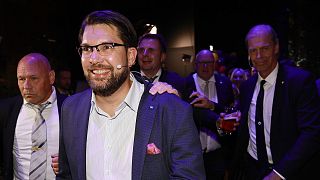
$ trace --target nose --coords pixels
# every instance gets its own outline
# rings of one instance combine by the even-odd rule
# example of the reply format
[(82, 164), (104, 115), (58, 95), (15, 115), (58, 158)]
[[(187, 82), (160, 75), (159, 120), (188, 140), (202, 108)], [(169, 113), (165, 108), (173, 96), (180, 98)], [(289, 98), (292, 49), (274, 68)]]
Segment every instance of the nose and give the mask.
[(145, 57), (148, 53), (148, 49), (143, 49), (142, 52), (142, 53)]
[(261, 56), (261, 52), (259, 48), (257, 50), (257, 58), (260, 58)]
[(90, 56), (90, 63), (92, 64), (96, 64), (102, 61), (102, 60), (99, 55), (99, 53), (96, 48), (94, 48)]
[(28, 79), (26, 79), (23, 84), (23, 88), (26, 89), (30, 89), (31, 87), (30, 83)]

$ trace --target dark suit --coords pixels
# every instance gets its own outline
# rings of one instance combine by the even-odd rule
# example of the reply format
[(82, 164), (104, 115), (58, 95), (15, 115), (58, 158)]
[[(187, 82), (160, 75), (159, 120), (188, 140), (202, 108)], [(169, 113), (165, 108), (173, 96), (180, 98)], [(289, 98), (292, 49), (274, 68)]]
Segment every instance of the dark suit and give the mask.
[[(169, 71), (162, 69), (162, 70), (161, 74), (159, 78), (159, 82), (165, 82), (169, 84), (174, 88), (181, 94), (183, 94), (185, 86), (184, 82), (184, 78), (183, 78), (178, 74), (174, 72), (170, 71)], [(143, 82), (139, 79), (141, 79), (141, 74), (136, 71), (132, 71), (132, 72), (134, 75), (138, 80), (138, 81)]]
[[(215, 83), (217, 94), (218, 103), (215, 103), (215, 111), (207, 109), (201, 108), (193, 108), (194, 114), (194, 119), (197, 126), (198, 130), (204, 127), (211, 130), (218, 138), (219, 143), (221, 144), (221, 148), (208, 153), (204, 153), (204, 161), (208, 179), (223, 179), (224, 172), (228, 165), (231, 158), (230, 154), (232, 154), (234, 148), (235, 140), (236, 135), (219, 137), (216, 126), (216, 121), (219, 117), (219, 114), (224, 111), (224, 107), (230, 106), (234, 100), (233, 90), (231, 81), (227, 77), (216, 74), (214, 76), (216, 81)], [(193, 76), (191, 73), (186, 79), (186, 86), (185, 91), (183, 97), (188, 103), (192, 101), (188, 98), (192, 92), (197, 91)]]
[[(12, 180), (13, 178), (13, 152), (12, 154), (13, 149), (14, 137), (16, 126), (16, 125), (20, 110), (23, 104), (23, 100), (22, 96), (19, 95), (14, 97), (2, 100), (0, 104), (0, 116), (1, 126), (0, 130), (1, 140), (1, 162), (3, 163), (4, 167), (4, 179)], [(59, 111), (59, 117), (60, 115), (60, 111), (62, 103), (65, 100), (66, 96), (57, 94), (57, 103)]]
[[(176, 96), (171, 94), (151, 95), (148, 91), (150, 87), (145, 89), (140, 102), (136, 122), (132, 161), (132, 180), (149, 179), (161, 179), (180, 178), (205, 179), (204, 174), (203, 162), (201, 154), (200, 142), (197, 135), (197, 131), (192, 118), (192, 111), (191, 106), (182, 101)], [(70, 97), (65, 102), (62, 109), (62, 117), (60, 142), (59, 159), (60, 171), (56, 179), (69, 179), (82, 180), (86, 179), (86, 150), (88, 125), (91, 102), (91, 89)], [(162, 152), (156, 155), (146, 155), (146, 148), (149, 143), (154, 143)]]
[(317, 79), (316, 82), (317, 87), (318, 91), (318, 95), (320, 96), (320, 79)]
[(159, 78), (160, 83), (161, 82), (165, 82), (169, 84), (173, 87), (178, 90), (179, 93), (184, 93), (182, 92), (186, 89), (184, 89), (184, 78), (181, 77), (181, 76), (174, 72), (169, 71), (162, 69), (162, 72)]
[[(308, 179), (307, 177), (320, 177), (316, 175), (320, 163), (319, 159), (320, 139), (320, 134), (319, 99), (313, 77), (309, 72), (293, 67), (279, 65), (278, 75), (276, 80), (271, 119), (270, 141), (270, 145), (273, 162), (273, 169), (288, 179)], [(247, 150), (249, 138), (248, 119), (248, 113), (258, 76), (254, 76), (242, 84), (240, 88), (240, 99), (241, 115), (240, 136), (238, 137), (239, 143), (237, 147), (234, 165), (239, 168), (252, 164), (253, 161), (248, 161), (248, 155)]]

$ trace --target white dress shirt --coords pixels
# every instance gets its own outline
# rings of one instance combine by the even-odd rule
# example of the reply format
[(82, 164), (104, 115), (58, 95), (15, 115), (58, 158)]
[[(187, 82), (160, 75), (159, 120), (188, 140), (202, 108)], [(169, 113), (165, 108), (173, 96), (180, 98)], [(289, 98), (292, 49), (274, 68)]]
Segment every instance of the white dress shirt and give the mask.
[[(272, 156), (270, 148), (270, 134), (271, 122), (272, 110), (275, 87), (278, 70), (278, 64), (275, 69), (271, 72), (265, 80), (266, 80), (266, 82), (264, 86), (264, 95), (263, 112), (264, 128), (265, 142), (267, 149), (268, 160), (271, 164), (273, 163)], [(248, 115), (249, 120), (248, 122), (249, 132), (250, 136), (248, 148), (248, 153), (255, 159), (259, 159), (257, 158), (256, 137), (255, 120), (256, 102), (260, 87), (260, 82), (262, 79), (260, 75), (259, 75), (251, 102), (249, 111)]]
[[(208, 152), (213, 151), (221, 147), (221, 144), (217, 141), (218, 137), (217, 134), (216, 134), (210, 130), (204, 127), (200, 127), (200, 140), (202, 148), (202, 150)], [(208, 99), (216, 103), (218, 103), (218, 101), (215, 83), (215, 79), (214, 74), (208, 81), (209, 91)], [(205, 95), (204, 92), (206, 81), (202, 79), (196, 73), (192, 75), (194, 76), (193, 77), (197, 91), (203, 95)]]
[[(27, 102), (24, 100), (23, 104), (20, 111), (17, 121), (14, 138), (13, 151), (13, 159), (14, 179), (18, 179), (29, 180), (29, 173), (31, 157), (32, 149), (31, 151), (32, 144), (31, 137), (33, 124), (36, 116), (36, 112), (31, 107), (27, 106)], [(52, 102), (43, 110), (42, 115), (45, 120), (47, 128), (47, 168), (46, 179), (51, 180), (55, 179), (55, 175), (51, 166), (51, 155), (58, 154), (59, 144), (59, 117), (56, 96), (56, 92), (54, 87), (52, 87), (53, 91), (47, 102)]]
[(107, 180), (111, 179), (120, 180), (131, 180), (132, 170), (132, 161), (134, 137), (137, 113), (141, 97), (144, 90), (144, 85), (138, 82), (131, 73), (130, 79), (133, 83), (126, 97), (116, 110), (115, 115), (112, 117), (102, 110), (96, 105), (96, 101), (94, 93), (92, 93), (91, 108), (88, 128), (86, 152), (86, 164), (87, 180)]

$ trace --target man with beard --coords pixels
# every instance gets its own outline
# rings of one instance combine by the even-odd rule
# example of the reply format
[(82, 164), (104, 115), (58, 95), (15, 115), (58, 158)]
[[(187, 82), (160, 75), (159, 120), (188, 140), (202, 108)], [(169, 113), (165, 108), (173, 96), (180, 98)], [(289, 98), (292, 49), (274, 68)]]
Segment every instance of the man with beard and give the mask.
[(136, 47), (137, 43), (136, 32), (128, 19), (119, 13), (107, 10), (91, 12), (83, 22), (79, 34), (80, 45), (79, 52), (85, 76), (91, 88), (79, 94), (69, 97), (62, 107), (62, 117), (59, 156), (59, 170), (57, 179), (141, 179), (168, 179), (173, 178), (184, 179), (205, 179), (202, 155), (200, 143), (192, 116), (192, 107), (178, 97), (168, 93), (153, 95), (148, 93), (151, 83), (140, 84), (131, 73), (129, 69), (135, 62), (137, 51)]

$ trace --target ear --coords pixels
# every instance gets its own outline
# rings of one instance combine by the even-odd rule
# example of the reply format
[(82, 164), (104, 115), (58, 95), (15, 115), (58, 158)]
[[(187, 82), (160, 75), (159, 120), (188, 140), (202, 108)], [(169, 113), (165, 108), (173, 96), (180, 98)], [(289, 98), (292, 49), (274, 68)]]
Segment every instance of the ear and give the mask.
[(135, 64), (137, 53), (137, 49), (133, 47), (129, 47), (127, 51), (128, 52), (127, 55), (128, 62), (128, 66), (131, 67)]
[(52, 70), (49, 72), (49, 76), (50, 84), (53, 85), (55, 81), (55, 72), (56, 71)]
[(279, 43), (276, 43), (275, 50), (276, 54), (279, 54)]
[(166, 58), (166, 53), (162, 52), (161, 55), (161, 57), (160, 62), (163, 63), (164, 63), (164, 62)]

